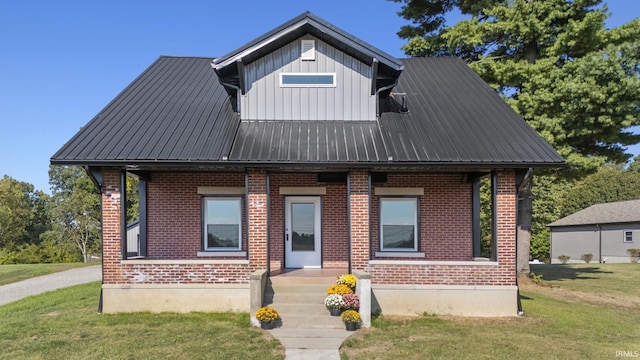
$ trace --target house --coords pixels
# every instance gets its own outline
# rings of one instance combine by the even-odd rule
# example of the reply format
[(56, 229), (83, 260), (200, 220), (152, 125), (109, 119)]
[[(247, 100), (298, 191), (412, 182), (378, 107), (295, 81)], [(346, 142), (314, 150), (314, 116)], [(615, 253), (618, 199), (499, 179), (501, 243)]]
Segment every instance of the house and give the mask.
[[(424, 312), (487, 316), (511, 316), (517, 314), (516, 255), (516, 190), (531, 167), (557, 167), (565, 161), (461, 60), (453, 58), (416, 58), (399, 60), (310, 13), (304, 13), (228, 54), (215, 58), (160, 57), (72, 138), (51, 159), (52, 164), (83, 165), (102, 192), (103, 264), (102, 311), (249, 311), (260, 305), (265, 281), (291, 268), (340, 268), (358, 275), (364, 312), (379, 310), (386, 314), (420, 314)], [(139, 255), (129, 258), (124, 210), (126, 181), (130, 175), (140, 179)], [(492, 179), (493, 243), (491, 258), (480, 258), (479, 183), (485, 177)]]
[(560, 219), (548, 225), (550, 229), (551, 243), (551, 263), (560, 263), (559, 256), (565, 255), (570, 257), (569, 263), (583, 262), (581, 258), (582, 254), (592, 254), (594, 262), (621, 263), (631, 262), (627, 250), (640, 248), (640, 200), (625, 201), (596, 204)]

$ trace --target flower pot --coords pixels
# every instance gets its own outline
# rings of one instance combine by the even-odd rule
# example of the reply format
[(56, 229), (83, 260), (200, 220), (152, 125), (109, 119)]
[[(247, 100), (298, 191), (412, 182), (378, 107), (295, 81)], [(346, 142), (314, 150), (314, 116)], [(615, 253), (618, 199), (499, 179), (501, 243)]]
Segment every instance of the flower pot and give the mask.
[(275, 322), (261, 322), (261, 329), (269, 330), (274, 329), (275, 325)]
[(345, 324), (347, 332), (348, 331), (356, 331), (358, 327), (358, 324), (356, 323), (350, 322), (346, 322)]
[(337, 308), (332, 308), (330, 309), (329, 309), (331, 316), (340, 316), (342, 311), (341, 309)]

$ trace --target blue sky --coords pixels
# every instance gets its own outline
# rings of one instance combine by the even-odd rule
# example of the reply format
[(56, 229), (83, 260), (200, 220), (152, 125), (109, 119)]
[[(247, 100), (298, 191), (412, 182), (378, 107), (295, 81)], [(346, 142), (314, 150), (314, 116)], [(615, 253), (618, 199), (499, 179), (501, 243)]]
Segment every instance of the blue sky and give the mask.
[[(50, 157), (85, 124), (159, 56), (166, 55), (215, 57), (226, 53), (300, 14), (309, 11), (396, 57), (404, 57), (400, 48), (405, 42), (395, 35), (405, 21), (396, 14), (401, 4), (383, 0), (280, 0), (208, 1), (122, 0), (94, 1), (46, 0), (0, 1), (0, 155), (0, 176), (6, 174), (18, 180), (32, 183), (37, 189), (49, 192), (48, 169)], [(611, 15), (607, 23), (610, 28), (640, 17), (640, 0), (608, 0)], [(629, 149), (634, 154), (640, 153), (640, 145)]]

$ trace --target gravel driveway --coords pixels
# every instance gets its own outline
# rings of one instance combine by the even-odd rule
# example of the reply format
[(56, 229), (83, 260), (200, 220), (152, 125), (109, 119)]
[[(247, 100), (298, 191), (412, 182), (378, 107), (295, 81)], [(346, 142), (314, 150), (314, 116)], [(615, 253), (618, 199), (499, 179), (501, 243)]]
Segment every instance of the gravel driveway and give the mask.
[(78, 268), (37, 277), (18, 282), (0, 286), (0, 305), (2, 305), (19, 300), (26, 297), (75, 285), (101, 280), (102, 276), (102, 266), (90, 266), (88, 267)]

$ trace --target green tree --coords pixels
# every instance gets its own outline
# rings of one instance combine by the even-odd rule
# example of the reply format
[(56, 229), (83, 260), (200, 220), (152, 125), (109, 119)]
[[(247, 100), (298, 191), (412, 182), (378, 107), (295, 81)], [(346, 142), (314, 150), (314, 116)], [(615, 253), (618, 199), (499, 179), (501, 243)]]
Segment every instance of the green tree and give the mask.
[(0, 180), (0, 249), (5, 248), (16, 248), (26, 244), (38, 244), (40, 241), (40, 234), (47, 230), (49, 223), (46, 211), (46, 204), (48, 200), (48, 196), (40, 191), (36, 191), (33, 185), (25, 182), (20, 182), (5, 174)]
[(568, 192), (561, 203), (560, 210), (560, 216), (563, 217), (571, 214), (595, 204), (602, 203), (640, 199), (640, 172), (624, 170), (621, 166), (612, 165), (608, 165), (601, 168), (597, 173), (587, 176), (585, 179), (574, 186)]
[(640, 155), (637, 155), (637, 156), (633, 158), (633, 160), (630, 164), (628, 168), (629, 172), (630, 171), (640, 172)]
[(49, 209), (52, 220), (52, 229), (46, 235), (47, 240), (53, 241), (64, 250), (68, 251), (73, 246), (82, 254), (83, 261), (87, 262), (89, 253), (100, 249), (100, 198), (98, 190), (82, 168), (75, 166), (51, 166), (49, 172), (50, 182), (52, 189), (52, 196)]
[[(466, 61), (478, 74), (501, 94), (517, 112), (566, 158), (569, 165), (557, 179), (580, 178), (595, 171), (607, 161), (625, 163), (631, 155), (625, 153), (625, 146), (638, 143), (640, 136), (632, 133), (629, 128), (640, 123), (638, 107), (640, 100), (640, 18), (609, 31), (604, 25), (608, 9), (597, 0), (391, 0), (405, 4), (399, 14), (414, 23), (402, 28), (398, 35), (409, 40), (404, 49), (410, 56), (457, 56)], [(526, 210), (541, 207), (532, 204), (532, 191), (530, 182), (520, 195), (519, 227), (525, 229), (538, 227), (542, 224), (530, 224), (532, 217)], [(454, 8), (471, 17), (452, 26), (446, 26), (441, 20), (444, 13)], [(519, 236), (518, 253), (529, 252), (530, 237)], [(518, 262), (518, 272), (528, 272), (528, 263)]]

